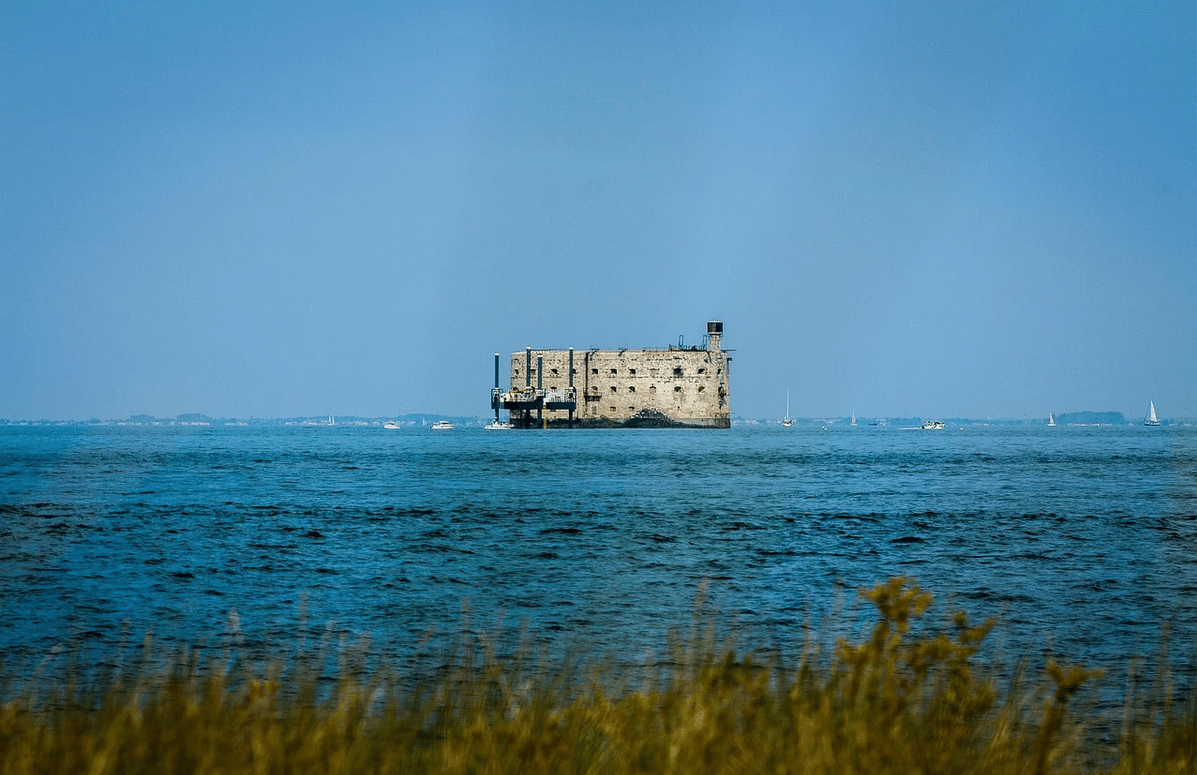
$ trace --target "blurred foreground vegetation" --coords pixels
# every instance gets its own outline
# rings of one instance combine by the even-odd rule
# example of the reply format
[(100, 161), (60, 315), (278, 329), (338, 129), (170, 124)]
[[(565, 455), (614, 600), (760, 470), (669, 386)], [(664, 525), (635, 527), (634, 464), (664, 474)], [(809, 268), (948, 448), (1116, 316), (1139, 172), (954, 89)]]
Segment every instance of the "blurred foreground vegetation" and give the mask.
[(937, 628), (923, 620), (933, 597), (903, 578), (861, 593), (876, 609), (876, 621), (856, 639), (846, 638), (825, 646), (811, 634), (801, 655), (792, 660), (752, 658), (717, 640), (710, 622), (696, 622), (686, 637), (676, 636), (664, 657), (633, 673), (609, 664), (553, 664), (524, 647), (499, 655), (489, 637), (464, 631), (450, 651), (402, 672), (366, 666), (353, 649), (341, 649), (335, 676), (327, 676), (321, 659), (291, 659), (258, 667), (237, 659), (205, 660), (187, 652), (163, 663), (144, 648), (139, 663), (106, 671), (69, 670), (63, 680), (21, 679), (0, 671), (0, 773), (708, 773), (1169, 773), (1197, 771), (1197, 716), (1192, 701), (1178, 702), (1162, 658), (1147, 691), (1127, 690), (1118, 712), (1095, 712), (1099, 673), (1049, 660), (1041, 674), (979, 667), (978, 653), (993, 623), (973, 624), (959, 611)]

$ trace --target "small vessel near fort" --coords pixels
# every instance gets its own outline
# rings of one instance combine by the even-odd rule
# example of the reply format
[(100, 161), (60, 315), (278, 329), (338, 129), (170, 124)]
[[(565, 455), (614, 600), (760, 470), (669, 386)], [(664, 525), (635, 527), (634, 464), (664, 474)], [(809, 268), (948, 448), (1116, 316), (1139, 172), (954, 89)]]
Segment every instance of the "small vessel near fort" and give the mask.
[(924, 422), (921, 427), (925, 430), (930, 429), (941, 429), (945, 428), (945, 423), (941, 421), (933, 421), (929, 420)]
[(486, 430), (503, 430), (512, 429), (513, 425), (508, 422), (502, 422), (497, 420), (484, 426)]
[(439, 420), (430, 425), (431, 429), (436, 430), (443, 430), (452, 429), (455, 427), (454, 424), (446, 420)]
[(1146, 415), (1143, 424), (1146, 426), (1159, 426), (1160, 422), (1157, 416), (1153, 401), (1149, 401), (1149, 409)]

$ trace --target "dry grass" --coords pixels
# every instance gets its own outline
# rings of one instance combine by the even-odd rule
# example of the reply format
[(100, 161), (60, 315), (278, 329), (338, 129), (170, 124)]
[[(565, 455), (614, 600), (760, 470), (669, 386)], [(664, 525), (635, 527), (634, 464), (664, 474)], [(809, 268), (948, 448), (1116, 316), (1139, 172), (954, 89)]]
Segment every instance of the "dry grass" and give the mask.
[(1127, 697), (1116, 742), (1103, 744), (1090, 731), (1094, 720), (1086, 702), (1096, 684), (1095, 672), (1050, 662), (1042, 677), (1017, 674), (1001, 686), (977, 667), (975, 657), (993, 623), (974, 625), (960, 612), (941, 630), (923, 620), (932, 596), (902, 578), (861, 593), (877, 610), (872, 632), (825, 647), (813, 636), (793, 664), (744, 658), (701, 625), (670, 644), (668, 660), (648, 664), (636, 678), (611, 666), (552, 666), (524, 650), (497, 656), (487, 636), (464, 634), (450, 653), (426, 660), (424, 677), (365, 668), (354, 649), (342, 649), (335, 681), (321, 680), (324, 653), (263, 667), (181, 654), (163, 667), (147, 643), (137, 664), (99, 676), (75, 669), (67, 682), (7, 680), (0, 710), (0, 772), (5, 773), (572, 773), (1177, 773), (1197, 770), (1197, 722), (1192, 705), (1175, 707), (1163, 660), (1149, 697)]

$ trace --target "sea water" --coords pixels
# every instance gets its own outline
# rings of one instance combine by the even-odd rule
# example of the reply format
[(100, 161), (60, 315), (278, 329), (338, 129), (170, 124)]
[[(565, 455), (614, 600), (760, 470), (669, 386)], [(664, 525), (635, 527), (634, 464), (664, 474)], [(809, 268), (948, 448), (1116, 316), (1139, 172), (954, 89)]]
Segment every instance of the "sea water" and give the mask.
[(151, 631), (160, 644), (206, 644), (234, 635), (247, 649), (280, 650), (303, 629), (366, 637), (379, 657), (402, 656), (435, 632), (457, 632), (466, 608), (472, 627), (520, 627), (545, 646), (634, 659), (665, 643), (667, 629), (687, 626), (700, 593), (734, 635), (758, 645), (790, 649), (837, 604), (895, 575), (912, 577), (945, 605), (1001, 620), (993, 637), (1015, 657), (1053, 652), (1099, 667), (1153, 652), (1166, 624), (1174, 651), (1188, 655), (1197, 644), (1197, 428), (976, 426), (928, 431), (887, 427), (736, 426), (730, 430), (395, 430), (337, 425), (321, 427), (0, 427), (0, 660), (34, 663), (58, 644), (83, 642), (100, 653)]

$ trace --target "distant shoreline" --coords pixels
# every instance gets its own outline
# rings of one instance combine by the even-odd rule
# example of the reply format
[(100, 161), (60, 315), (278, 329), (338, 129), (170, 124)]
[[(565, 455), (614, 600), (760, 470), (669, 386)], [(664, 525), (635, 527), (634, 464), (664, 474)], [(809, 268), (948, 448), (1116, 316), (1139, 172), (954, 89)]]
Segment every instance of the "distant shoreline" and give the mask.
[[(447, 420), (461, 427), (484, 427), (492, 418), (478, 416), (420, 413), (377, 417), (346, 416), (326, 415), (271, 418), (225, 418), (194, 414), (168, 418), (137, 415), (124, 419), (0, 419), (0, 427), (51, 427), (55, 426), (136, 427), (313, 427), (317, 426), (380, 427), (389, 422), (409, 429), (428, 426), (439, 420)], [(857, 417), (857, 425), (851, 426), (851, 417), (817, 417), (793, 418), (794, 427), (852, 427), (858, 430), (917, 427), (926, 419), (942, 420), (949, 427), (1020, 427), (1047, 427), (1047, 418), (956, 418), (905, 416), (901, 417)], [(1117, 412), (1078, 412), (1055, 414), (1055, 421), (1059, 427), (1107, 427), (1138, 426), (1142, 423)], [(732, 417), (731, 427), (781, 426), (781, 418), (756, 418)], [(1160, 418), (1161, 426), (1197, 426), (1197, 418)]]

